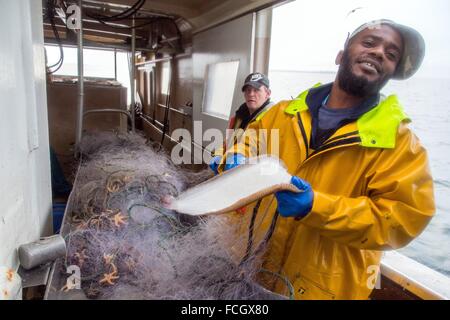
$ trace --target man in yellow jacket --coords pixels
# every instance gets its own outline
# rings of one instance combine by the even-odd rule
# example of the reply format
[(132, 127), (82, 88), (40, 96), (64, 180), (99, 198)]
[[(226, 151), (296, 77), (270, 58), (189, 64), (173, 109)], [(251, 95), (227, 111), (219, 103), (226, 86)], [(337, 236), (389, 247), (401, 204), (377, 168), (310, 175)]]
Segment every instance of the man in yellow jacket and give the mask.
[[(409, 121), (395, 95), (387, 97), (380, 96), (380, 89), (391, 79), (407, 79), (415, 73), (423, 60), (425, 44), (422, 36), (415, 30), (388, 20), (381, 20), (362, 25), (349, 36), (343, 51), (339, 52), (336, 61), (339, 67), (335, 82), (325, 85), (319, 85), (304, 92), (295, 100), (279, 102), (261, 118), (251, 123), (248, 128), (259, 132), (265, 128), (265, 151), (256, 147), (258, 135), (250, 135), (227, 151), (218, 172), (223, 172), (226, 163), (242, 163), (244, 159), (264, 153), (280, 156), (293, 177), (291, 182), (303, 192), (279, 192), (247, 207), (246, 214), (233, 213), (250, 236), (247, 255), (254, 253), (258, 243), (268, 240), (264, 263), (267, 269), (288, 279), (293, 286), (295, 299), (368, 299), (372, 290), (372, 277), (380, 262), (382, 251), (402, 248), (423, 231), (435, 212), (432, 181), (426, 151), (407, 125)], [(280, 282), (274, 284), (272, 290), (286, 294), (285, 286)], [(272, 143), (274, 129), (278, 132), (279, 146)]]
[(222, 142), (224, 146), (215, 150), (213, 158), (210, 162), (209, 166), (213, 172), (217, 174), (218, 167), (221, 161), (225, 149), (229, 146), (233, 145), (241, 136), (243, 134), (249, 123), (261, 117), (274, 105), (270, 99), (271, 92), (270, 87), (270, 82), (268, 77), (261, 73), (257, 72), (248, 75), (246, 78), (242, 87), (242, 91), (244, 94), (245, 102), (239, 107), (234, 116), (232, 116), (227, 127), (233, 133)]

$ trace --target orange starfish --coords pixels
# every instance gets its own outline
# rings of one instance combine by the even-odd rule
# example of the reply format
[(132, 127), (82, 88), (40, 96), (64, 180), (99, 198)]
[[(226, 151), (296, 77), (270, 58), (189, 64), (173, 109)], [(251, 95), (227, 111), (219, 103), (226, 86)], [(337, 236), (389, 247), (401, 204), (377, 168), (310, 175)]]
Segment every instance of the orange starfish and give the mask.
[(113, 267), (113, 271), (111, 273), (105, 274), (104, 273), (104, 277), (99, 281), (100, 284), (104, 284), (105, 283), (109, 285), (115, 285), (114, 280), (120, 279), (117, 273), (117, 269), (115, 265), (112, 262), (111, 265)]
[(114, 214), (113, 220), (116, 227), (119, 228), (122, 224), (126, 224), (126, 219), (127, 221), (128, 217), (121, 214), (123, 213), (120, 212), (115, 215)]
[(110, 182), (109, 182), (107, 186), (107, 190), (111, 193), (115, 193), (118, 192), (121, 186), (119, 181), (112, 181)]
[(9, 282), (11, 282), (14, 276), (14, 270), (10, 269), (6, 272), (6, 277)]

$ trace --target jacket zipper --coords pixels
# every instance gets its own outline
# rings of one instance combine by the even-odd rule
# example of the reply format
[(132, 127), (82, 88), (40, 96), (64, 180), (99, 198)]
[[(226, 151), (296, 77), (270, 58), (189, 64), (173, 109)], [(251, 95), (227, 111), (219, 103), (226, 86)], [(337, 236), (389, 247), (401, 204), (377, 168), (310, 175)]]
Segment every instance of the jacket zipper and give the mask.
[(306, 158), (304, 159), (308, 159), (309, 155), (309, 146), (307, 138), (306, 131), (304, 127), (301, 119), (300, 112), (297, 113), (299, 128), (300, 126), (301, 133), (304, 141), (306, 152)]
[(334, 142), (323, 145), (315, 150), (308, 158), (330, 149), (347, 145), (352, 145), (352, 144), (361, 142), (361, 138), (358, 136), (339, 140)]
[(337, 140), (341, 140), (340, 139), (352, 136), (358, 135), (358, 131), (354, 131), (352, 132), (351, 132), (338, 136), (335, 137), (326, 141), (327, 142), (323, 145), (327, 145), (327, 144)]
[(306, 152), (306, 157), (303, 163), (310, 159), (312, 157), (327, 150), (338, 147), (342, 147), (348, 145), (352, 145), (356, 143), (360, 143), (362, 139), (358, 136), (353, 136), (358, 134), (358, 131), (353, 131), (333, 138), (329, 140), (324, 144), (315, 150), (310, 155), (309, 151), (310, 147), (309, 146), (305, 129), (301, 119), (300, 112), (297, 113), (298, 122), (302, 136), (304, 141)]

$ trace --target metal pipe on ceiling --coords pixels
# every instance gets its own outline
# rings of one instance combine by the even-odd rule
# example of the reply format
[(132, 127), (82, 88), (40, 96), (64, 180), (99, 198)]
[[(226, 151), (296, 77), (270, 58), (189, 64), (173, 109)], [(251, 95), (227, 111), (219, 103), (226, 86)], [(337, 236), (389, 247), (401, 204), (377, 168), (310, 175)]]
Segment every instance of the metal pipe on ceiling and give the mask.
[[(103, 33), (109, 35), (113, 35), (120, 36), (124, 37), (131, 38), (131, 34), (113, 31), (105, 30), (101, 29), (85, 28), (84, 29), (85, 33), (87, 31), (99, 33)], [(63, 30), (64, 31), (66, 30), (66, 26), (61, 24), (55, 24), (55, 27)], [(50, 27), (52, 25), (49, 23), (45, 23), (42, 25)], [(92, 22), (85, 19), (83, 19), (83, 22)], [(141, 36), (137, 36), (137, 38), (144, 38)]]
[(136, 63), (136, 66), (139, 67), (148, 65), (152, 65), (158, 62), (164, 62), (172, 60), (172, 57), (166, 57), (168, 58), (164, 58), (154, 59), (142, 62)]
[[(88, 3), (96, 5), (101, 10), (105, 8), (105, 7), (113, 13), (113, 12), (118, 13), (122, 12), (124, 10), (131, 8), (131, 6), (129, 5), (125, 5), (113, 3), (106, 3), (101, 1), (89, 0), (85, 0), (84, 3), (86, 4), (85, 7), (89, 6)], [(143, 9), (140, 9), (139, 12), (141, 14), (145, 14), (157, 17), (174, 18), (172, 17), (174, 16), (161, 13), (158, 13)], [(89, 7), (93, 7), (92, 5)]]
[[(121, 44), (105, 43), (97, 42), (86, 40), (84, 40), (83, 48), (87, 49), (106, 50), (110, 50), (117, 49), (118, 51), (129, 52), (130, 50), (130, 46), (128, 45)], [(64, 47), (77, 47), (79, 46), (75, 45), (71, 42), (62, 39), (62, 43)], [(56, 40), (53, 39), (45, 38), (45, 45), (55, 45), (57, 44)], [(152, 49), (144, 48), (140, 48), (136, 47), (136, 51), (149, 52), (154, 52), (154, 50)]]

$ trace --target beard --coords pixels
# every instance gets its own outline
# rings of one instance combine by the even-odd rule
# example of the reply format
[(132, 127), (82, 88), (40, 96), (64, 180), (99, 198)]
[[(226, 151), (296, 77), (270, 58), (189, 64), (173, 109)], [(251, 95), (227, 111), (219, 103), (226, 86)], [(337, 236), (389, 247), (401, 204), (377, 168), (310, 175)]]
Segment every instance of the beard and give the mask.
[(361, 97), (367, 97), (378, 93), (385, 85), (389, 79), (389, 75), (385, 75), (377, 80), (373, 81), (369, 81), (366, 77), (362, 76), (358, 76), (353, 73), (352, 68), (350, 57), (347, 49), (345, 49), (343, 53), (342, 59), (338, 73), (338, 83), (340, 88), (347, 93), (354, 96)]

